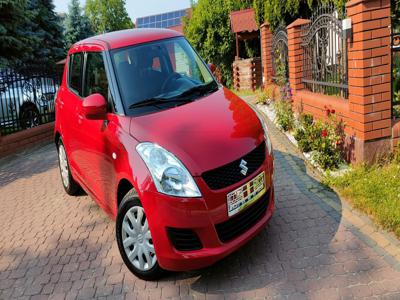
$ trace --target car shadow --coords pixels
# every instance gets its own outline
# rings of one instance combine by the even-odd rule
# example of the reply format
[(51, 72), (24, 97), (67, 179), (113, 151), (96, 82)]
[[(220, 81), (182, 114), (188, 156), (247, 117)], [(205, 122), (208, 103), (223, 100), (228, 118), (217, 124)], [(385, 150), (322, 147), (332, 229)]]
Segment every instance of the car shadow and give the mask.
[(24, 152), (17, 153), (13, 155), (0, 159), (0, 188), (7, 185), (12, 182), (22, 178), (29, 178), (34, 175), (44, 172), (57, 165), (57, 150), (53, 143), (42, 146), (34, 147)]

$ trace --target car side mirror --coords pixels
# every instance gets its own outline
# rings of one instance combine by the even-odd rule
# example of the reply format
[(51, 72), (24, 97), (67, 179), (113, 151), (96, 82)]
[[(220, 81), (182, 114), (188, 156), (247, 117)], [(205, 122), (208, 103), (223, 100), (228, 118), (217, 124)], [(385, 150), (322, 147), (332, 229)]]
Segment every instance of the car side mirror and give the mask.
[(212, 63), (210, 63), (209, 62), (208, 67), (212, 73), (214, 73), (216, 69), (216, 65)]
[(91, 95), (87, 97), (83, 100), (83, 112), (85, 117), (90, 120), (104, 120), (106, 119), (107, 111), (107, 103), (104, 97), (100, 94), (96, 93)]

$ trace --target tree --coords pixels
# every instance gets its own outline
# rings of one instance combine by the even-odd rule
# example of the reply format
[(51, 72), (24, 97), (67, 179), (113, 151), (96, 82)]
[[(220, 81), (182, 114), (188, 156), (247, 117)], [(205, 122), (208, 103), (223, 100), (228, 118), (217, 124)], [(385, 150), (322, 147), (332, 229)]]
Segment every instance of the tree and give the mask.
[(251, 7), (251, 1), (227, 0), (200, 0), (192, 4), (193, 12), (190, 19), (184, 18), (184, 27), (185, 35), (194, 47), (199, 51), (201, 55), (207, 62), (211, 62), (217, 65), (221, 72), (223, 80), (226, 85), (231, 85), (232, 63), (235, 56), (235, 37), (231, 30), (230, 19), (230, 12), (236, 10)]
[[(345, 6), (346, 0), (276, 0), (270, 0), (266, 1), (258, 0), (254, 0), (254, 6), (257, 12), (258, 23), (268, 22), (270, 24), (270, 28), (273, 30), (280, 25), (287, 25), (289, 24), (298, 18), (308, 18), (312, 15), (312, 11), (315, 7), (331, 2), (333, 2), (337, 8), (340, 12), (344, 13)], [(260, 13), (264, 10), (264, 14)]]
[(400, 0), (391, 0), (392, 19), (392, 22), (393, 32), (400, 33)]
[(52, 0), (30, 0), (28, 6), (32, 14), (28, 27), (30, 30), (30, 35), (36, 40), (31, 45), (33, 49), (33, 60), (28, 63), (52, 66), (59, 60), (65, 57), (63, 37), (63, 30), (60, 24), (59, 18), (54, 9), (54, 5)]
[(17, 1), (13, 0), (2, 0), (0, 3), (0, 66), (7, 66), (17, 64), (29, 58), (31, 50), (29, 46), (31, 43), (31, 37), (26, 34), (25, 26), (29, 19), (29, 13), (27, 10), (27, 2), (21, 0)]
[(88, 17), (84, 14), (80, 6), (80, 0), (72, 0), (69, 6), (68, 13), (67, 17), (65, 21), (65, 49), (68, 50), (71, 46), (71, 45), (92, 35), (93, 35), (93, 31), (92, 31)]
[(125, 8), (125, 0), (87, 0), (86, 5), (85, 12), (89, 19), (91, 25), (94, 32), (98, 34), (119, 30), (133, 28), (133, 24)]

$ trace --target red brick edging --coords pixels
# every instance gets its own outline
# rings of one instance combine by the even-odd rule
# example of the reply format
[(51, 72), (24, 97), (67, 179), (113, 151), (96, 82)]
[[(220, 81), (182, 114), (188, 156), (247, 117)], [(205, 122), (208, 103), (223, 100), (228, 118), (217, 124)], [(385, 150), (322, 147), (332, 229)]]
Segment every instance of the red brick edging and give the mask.
[(28, 149), (33, 146), (47, 143), (51, 141), (53, 137), (54, 126), (54, 122), (50, 122), (52, 123), (45, 124), (9, 135), (4, 136), (0, 136), (0, 158)]

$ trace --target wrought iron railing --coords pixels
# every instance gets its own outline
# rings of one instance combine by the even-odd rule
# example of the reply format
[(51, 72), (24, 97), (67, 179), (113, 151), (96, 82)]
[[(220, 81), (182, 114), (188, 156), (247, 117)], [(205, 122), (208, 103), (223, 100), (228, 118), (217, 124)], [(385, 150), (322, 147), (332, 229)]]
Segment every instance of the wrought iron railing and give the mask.
[(400, 33), (392, 33), (392, 89), (392, 113), (395, 118), (400, 118)]
[(8, 69), (0, 69), (0, 127), (1, 135), (9, 134), (18, 131), (54, 121), (54, 98), (59, 86), (59, 75), (54, 71), (50, 71), (46, 69), (41, 70), (25, 68), (24, 70)]
[(303, 77), (302, 81), (306, 89), (315, 92), (331, 95), (337, 95), (348, 99), (348, 77), (347, 54), (347, 39), (343, 36), (342, 25), (342, 15), (335, 8), (333, 4), (327, 4), (316, 9), (313, 14), (309, 24), (302, 26), (302, 41), (301, 45), (303, 50)]
[(289, 71), (288, 64), (288, 38), (286, 28), (283, 26), (279, 26), (274, 32), (271, 43), (271, 51), (272, 73), (272, 77), (275, 82), (281, 81), (287, 82), (288, 78)]

